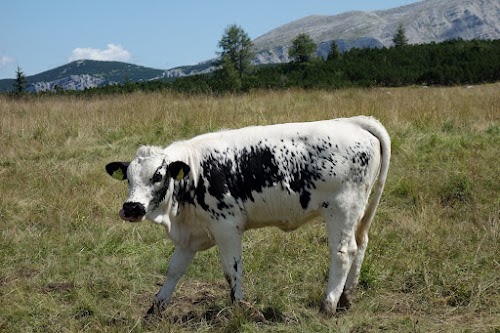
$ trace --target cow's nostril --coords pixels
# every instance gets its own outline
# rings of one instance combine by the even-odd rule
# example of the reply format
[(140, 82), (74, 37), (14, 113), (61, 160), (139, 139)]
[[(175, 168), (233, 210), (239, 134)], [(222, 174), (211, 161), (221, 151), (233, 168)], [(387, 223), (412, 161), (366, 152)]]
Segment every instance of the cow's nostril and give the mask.
[(145, 215), (145, 208), (143, 204), (136, 202), (125, 202), (123, 205), (124, 215), (128, 217), (141, 217)]

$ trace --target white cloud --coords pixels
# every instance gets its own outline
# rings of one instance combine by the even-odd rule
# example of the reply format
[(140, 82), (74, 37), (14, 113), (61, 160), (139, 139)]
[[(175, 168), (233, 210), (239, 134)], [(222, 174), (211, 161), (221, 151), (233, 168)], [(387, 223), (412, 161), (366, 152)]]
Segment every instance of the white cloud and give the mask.
[(10, 57), (6, 56), (4, 56), (0, 55), (0, 69), (4, 68), (5, 67), (14, 62), (14, 59)]
[(109, 43), (106, 49), (86, 48), (77, 48), (73, 50), (71, 55), (68, 61), (85, 60), (118, 61), (128, 61), (132, 58), (130, 52), (125, 49), (120, 45)]

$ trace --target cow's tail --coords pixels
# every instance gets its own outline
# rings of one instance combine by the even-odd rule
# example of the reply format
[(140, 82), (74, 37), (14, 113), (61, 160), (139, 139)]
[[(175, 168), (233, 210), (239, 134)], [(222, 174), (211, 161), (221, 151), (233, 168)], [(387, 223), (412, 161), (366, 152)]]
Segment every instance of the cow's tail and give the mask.
[(391, 142), (389, 134), (383, 125), (376, 119), (372, 117), (359, 116), (347, 119), (351, 122), (359, 125), (359, 126), (373, 135), (379, 140), (381, 153), (381, 162), (377, 181), (374, 186), (373, 193), (365, 210), (364, 214), (359, 223), (355, 235), (358, 246), (367, 240), (368, 231), (373, 220), (383, 192), (389, 168), (391, 153)]

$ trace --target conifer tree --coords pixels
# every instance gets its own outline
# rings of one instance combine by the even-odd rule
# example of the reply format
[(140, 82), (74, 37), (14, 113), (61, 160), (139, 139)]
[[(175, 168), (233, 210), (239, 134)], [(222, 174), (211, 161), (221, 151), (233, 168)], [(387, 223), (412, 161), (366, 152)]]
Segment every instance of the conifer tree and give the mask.
[(392, 40), (395, 46), (395, 47), (399, 47), (404, 46), (408, 44), (408, 37), (407, 39), (405, 29), (402, 24), (400, 24), (395, 35), (394, 36)]
[(331, 44), (330, 50), (327, 56), (327, 61), (334, 61), (340, 58), (340, 53), (338, 49), (337, 43), (333, 40)]
[(292, 41), (292, 45), (288, 52), (290, 57), (296, 62), (302, 63), (310, 61), (314, 52), (316, 51), (316, 45), (313, 39), (309, 35), (305, 33), (301, 33)]
[(253, 44), (248, 34), (239, 26), (234, 24), (227, 27), (221, 39), (218, 44), (218, 47), (222, 49), (219, 53), (220, 59), (219, 65), (223, 67), (229, 64), (238, 72), (240, 79), (250, 70), (252, 61), (254, 56), (252, 49)]
[(14, 92), (17, 94), (21, 94), (25, 91), (27, 82), (26, 76), (25, 75), (19, 66), (18, 66), (16, 70), (16, 78), (13, 84), (14, 88)]

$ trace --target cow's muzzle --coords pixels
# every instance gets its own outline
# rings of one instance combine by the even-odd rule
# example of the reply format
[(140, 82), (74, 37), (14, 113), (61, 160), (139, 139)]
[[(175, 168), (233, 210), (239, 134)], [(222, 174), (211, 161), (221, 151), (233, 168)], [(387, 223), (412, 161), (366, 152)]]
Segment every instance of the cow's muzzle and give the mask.
[(140, 203), (136, 202), (125, 202), (122, 209), (120, 210), (119, 214), (122, 219), (129, 222), (138, 222), (144, 220), (144, 218), (146, 213), (144, 205)]

